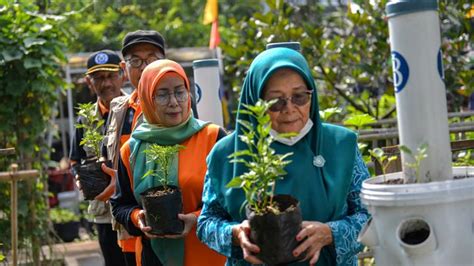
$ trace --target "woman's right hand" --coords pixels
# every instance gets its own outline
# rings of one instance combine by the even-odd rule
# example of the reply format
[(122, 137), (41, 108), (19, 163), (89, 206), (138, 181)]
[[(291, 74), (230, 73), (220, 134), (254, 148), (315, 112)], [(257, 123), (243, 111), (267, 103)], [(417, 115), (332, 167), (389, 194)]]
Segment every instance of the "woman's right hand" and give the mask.
[(145, 209), (144, 211), (143, 209), (139, 211), (138, 216), (138, 221), (139, 229), (144, 233), (146, 237), (151, 239), (155, 238), (159, 238), (159, 236), (149, 233), (152, 229), (150, 226), (146, 226), (145, 217)]
[(248, 220), (245, 220), (240, 224), (233, 226), (232, 231), (233, 244), (241, 247), (243, 251), (243, 255), (245, 260), (253, 264), (262, 264), (264, 263), (252, 254), (260, 253), (260, 248), (256, 245), (250, 242), (249, 236), (250, 234), (250, 226)]

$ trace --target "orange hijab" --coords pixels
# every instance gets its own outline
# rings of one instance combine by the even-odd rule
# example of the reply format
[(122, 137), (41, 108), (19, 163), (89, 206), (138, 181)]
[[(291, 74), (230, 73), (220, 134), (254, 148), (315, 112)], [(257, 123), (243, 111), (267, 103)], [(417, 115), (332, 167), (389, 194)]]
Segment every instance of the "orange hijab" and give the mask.
[[(171, 72), (176, 73), (184, 79), (186, 88), (188, 92), (188, 97), (190, 97), (190, 88), (189, 81), (186, 75), (184, 69), (176, 62), (171, 60), (165, 59), (161, 59), (153, 62), (146, 67), (143, 72), (139, 82), (138, 89), (138, 96), (140, 104), (142, 108), (143, 113), (146, 119), (149, 124), (159, 124), (159, 119), (156, 113), (156, 109), (157, 107), (153, 99), (155, 93), (155, 89), (158, 84), (163, 77)], [(192, 115), (190, 111), (191, 107), (191, 102), (188, 98), (188, 106), (187, 106), (189, 114)]]

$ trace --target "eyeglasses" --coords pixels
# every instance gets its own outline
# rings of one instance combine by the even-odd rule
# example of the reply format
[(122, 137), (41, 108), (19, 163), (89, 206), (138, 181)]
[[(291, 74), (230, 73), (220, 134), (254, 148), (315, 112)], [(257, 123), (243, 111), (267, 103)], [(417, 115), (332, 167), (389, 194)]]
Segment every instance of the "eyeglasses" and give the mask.
[(151, 56), (145, 59), (142, 59), (138, 57), (133, 57), (125, 60), (131, 67), (136, 68), (140, 68), (143, 64), (144, 62), (146, 65), (163, 58), (161, 58), (157, 56)]
[(171, 97), (173, 94), (175, 98), (178, 103), (180, 103), (184, 102), (188, 100), (188, 91), (185, 89), (179, 89), (169, 93), (162, 93), (158, 92), (153, 98), (156, 103), (161, 106), (168, 105), (170, 101)]
[(90, 75), (92, 82), (98, 85), (102, 84), (106, 81), (104, 80), (117, 80), (115, 79), (119, 78), (120, 74), (119, 72), (110, 72), (110, 73), (102, 75)]
[(306, 104), (307, 104), (311, 97), (312, 91), (304, 91), (306, 92), (301, 92), (293, 94), (291, 97), (282, 98), (284, 97), (274, 98), (278, 100), (268, 109), (272, 112), (277, 112), (281, 111), (285, 108), (288, 103), (289, 100), (291, 100), (291, 103), (298, 106), (302, 106)]

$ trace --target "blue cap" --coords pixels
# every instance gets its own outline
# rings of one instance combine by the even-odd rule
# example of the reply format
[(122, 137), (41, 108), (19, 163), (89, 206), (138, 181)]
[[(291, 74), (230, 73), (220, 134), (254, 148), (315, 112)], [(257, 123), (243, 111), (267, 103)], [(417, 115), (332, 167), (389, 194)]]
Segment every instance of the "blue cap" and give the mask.
[(299, 52), (301, 51), (301, 47), (299, 42), (279, 42), (275, 43), (270, 43), (266, 45), (266, 50), (273, 48), (282, 47), (283, 47), (295, 50)]
[(431, 10), (438, 11), (438, 5), (437, 0), (395, 0), (390, 2), (386, 4), (386, 9), (387, 17), (392, 17), (405, 14), (424, 11)]
[(95, 72), (100, 71), (105, 71), (116, 72), (120, 70), (120, 65), (121, 59), (117, 53), (111, 50), (101, 50), (91, 54), (87, 61), (87, 70), (86, 74), (88, 75)]

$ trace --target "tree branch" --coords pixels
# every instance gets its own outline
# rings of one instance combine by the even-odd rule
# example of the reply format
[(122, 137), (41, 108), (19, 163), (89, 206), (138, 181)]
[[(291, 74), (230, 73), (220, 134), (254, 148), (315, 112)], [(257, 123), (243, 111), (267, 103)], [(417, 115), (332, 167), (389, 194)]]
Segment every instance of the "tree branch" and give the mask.
[(391, 109), (385, 114), (381, 117), (381, 119), (385, 119), (390, 117), (393, 112), (396, 111), (396, 105), (393, 105)]
[(323, 66), (319, 63), (318, 65), (320, 68), (323, 74), (326, 79), (325, 80), (335, 89), (337, 93), (341, 96), (347, 101), (356, 109), (364, 113), (369, 113), (364, 108), (357, 104), (357, 103), (344, 93), (344, 91), (337, 87), (332, 80), (329, 79), (329, 77), (325, 71)]

